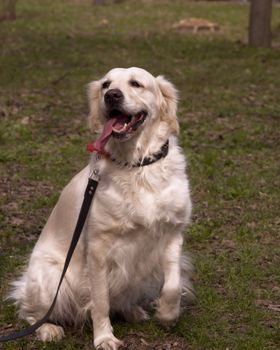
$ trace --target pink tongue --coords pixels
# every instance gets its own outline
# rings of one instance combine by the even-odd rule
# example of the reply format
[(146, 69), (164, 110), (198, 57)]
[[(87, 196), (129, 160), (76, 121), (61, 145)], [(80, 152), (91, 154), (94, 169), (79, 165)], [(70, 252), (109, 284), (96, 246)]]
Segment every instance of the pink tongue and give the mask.
[(104, 152), (104, 150), (105, 146), (109, 139), (112, 133), (114, 124), (117, 122), (117, 118), (110, 118), (105, 124), (101, 135), (93, 144), (94, 148), (99, 152)]

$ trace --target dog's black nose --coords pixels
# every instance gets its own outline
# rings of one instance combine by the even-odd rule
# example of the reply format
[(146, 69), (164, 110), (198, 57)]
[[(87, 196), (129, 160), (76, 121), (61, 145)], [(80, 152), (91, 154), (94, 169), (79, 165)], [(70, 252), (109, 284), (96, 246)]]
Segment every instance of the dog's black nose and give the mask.
[(124, 96), (120, 89), (109, 89), (105, 94), (104, 99), (106, 104), (110, 105), (114, 105), (118, 104), (123, 101)]

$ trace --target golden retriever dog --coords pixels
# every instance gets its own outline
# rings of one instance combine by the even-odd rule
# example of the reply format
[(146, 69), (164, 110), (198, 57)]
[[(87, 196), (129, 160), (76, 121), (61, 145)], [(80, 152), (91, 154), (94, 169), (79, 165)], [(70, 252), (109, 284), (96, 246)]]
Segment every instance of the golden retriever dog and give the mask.
[(176, 321), (180, 313), (181, 295), (192, 296), (192, 286), (190, 281), (191, 265), (189, 257), (182, 253), (183, 237), (186, 226), (190, 222), (191, 204), (188, 181), (185, 171), (185, 158), (177, 142), (179, 127), (176, 114), (177, 106), (177, 92), (173, 85), (162, 76), (155, 77), (143, 69), (133, 67), (128, 69), (118, 68), (112, 69), (101, 80), (90, 82), (88, 91), (90, 108), (89, 123), (95, 129), (98, 121), (101, 127), (98, 139), (92, 144), (94, 151), (88, 165), (72, 179), (62, 192), (58, 201), (49, 218), (31, 255), (28, 266), (22, 276), (13, 283), (12, 297), (19, 308), (19, 316), (33, 324), (46, 313), (54, 297), (83, 198), (89, 175), (93, 169), (98, 169), (100, 180), (79, 242), (63, 282), (50, 322), (42, 325), (37, 331), (38, 337), (44, 341), (58, 340), (64, 336), (63, 326), (70, 324), (80, 324), (91, 317), (93, 324), (94, 347), (98, 349), (117, 350), (123, 343), (114, 336), (110, 318), (114, 314), (121, 314), (128, 322), (146, 320), (152, 312), (151, 304), (155, 310), (155, 318), (165, 325)]

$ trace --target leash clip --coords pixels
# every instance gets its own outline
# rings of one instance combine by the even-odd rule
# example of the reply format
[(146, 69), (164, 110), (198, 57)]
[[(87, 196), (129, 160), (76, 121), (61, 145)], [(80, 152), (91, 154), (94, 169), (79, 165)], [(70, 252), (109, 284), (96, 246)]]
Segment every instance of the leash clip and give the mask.
[[(99, 170), (97, 167), (96, 163), (94, 166), (94, 167), (90, 173), (90, 174), (89, 178), (98, 182), (100, 181)], [(101, 159), (101, 155), (100, 154), (96, 152), (95, 157), (95, 161), (97, 162)]]
[(93, 169), (90, 174), (89, 178), (98, 182), (100, 181), (99, 172), (99, 170), (97, 169)]

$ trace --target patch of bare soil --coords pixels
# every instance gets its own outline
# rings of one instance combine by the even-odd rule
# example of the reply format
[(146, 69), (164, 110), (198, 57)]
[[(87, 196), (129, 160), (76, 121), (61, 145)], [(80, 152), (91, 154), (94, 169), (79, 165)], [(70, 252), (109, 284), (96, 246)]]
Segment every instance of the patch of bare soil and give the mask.
[[(51, 185), (43, 182), (27, 180), (23, 178), (11, 180), (9, 176), (5, 176), (0, 179), (0, 184), (2, 195), (2, 202), (0, 205), (0, 209), (3, 214), (3, 218), (0, 227), (8, 227), (18, 234), (13, 239), (17, 238), (17, 241), (24, 240), (33, 240), (37, 238), (40, 231), (43, 218), (47, 216), (50, 210), (49, 208), (42, 208), (34, 210), (26, 210), (26, 204), (34, 199), (34, 193), (47, 197), (51, 194), (53, 190)], [(2, 237), (3, 241), (4, 237)]]
[(136, 333), (131, 333), (127, 335), (124, 339), (125, 346), (124, 349), (133, 350), (151, 350), (149, 349), (158, 350), (187, 350), (191, 348), (184, 338), (182, 338), (175, 336), (170, 336), (163, 339), (159, 338), (151, 340), (143, 333)]

